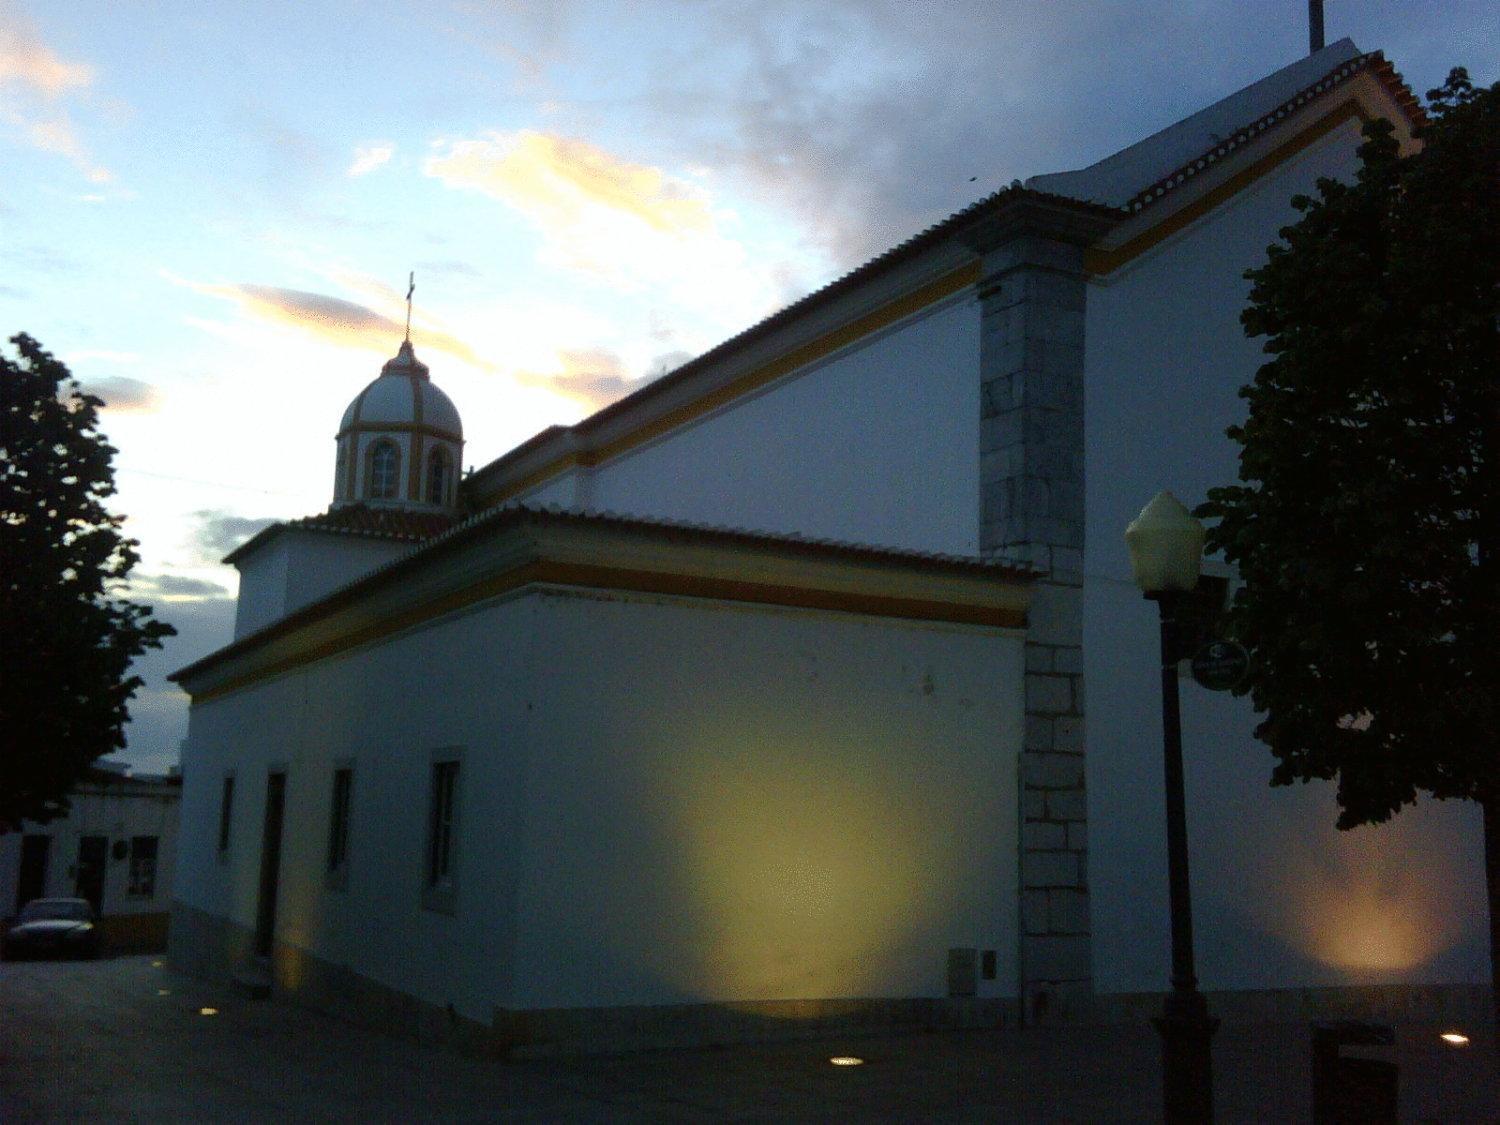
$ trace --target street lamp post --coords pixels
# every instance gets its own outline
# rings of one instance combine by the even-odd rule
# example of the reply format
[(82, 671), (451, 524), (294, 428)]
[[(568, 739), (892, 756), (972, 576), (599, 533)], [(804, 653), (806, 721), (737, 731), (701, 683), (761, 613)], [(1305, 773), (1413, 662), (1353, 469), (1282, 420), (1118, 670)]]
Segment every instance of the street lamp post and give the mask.
[(1125, 531), (1135, 582), (1147, 598), (1157, 602), (1160, 612), (1161, 668), (1164, 744), (1164, 763), (1172, 955), (1172, 989), (1165, 999), (1162, 1016), (1154, 1021), (1162, 1039), (1164, 1111), (1167, 1122), (1205, 1122), (1213, 1119), (1211, 1040), (1218, 1025), (1197, 986), (1194, 963), (1177, 666), (1182, 655), (1177, 616), (1184, 599), (1197, 585), (1204, 535), (1203, 526), (1168, 492), (1159, 493)]

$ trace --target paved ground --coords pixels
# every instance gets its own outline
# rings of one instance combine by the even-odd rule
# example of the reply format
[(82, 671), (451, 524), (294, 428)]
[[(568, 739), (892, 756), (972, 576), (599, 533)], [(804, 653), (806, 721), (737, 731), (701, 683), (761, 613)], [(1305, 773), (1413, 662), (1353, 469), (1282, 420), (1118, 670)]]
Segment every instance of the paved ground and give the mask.
[[(175, 974), (149, 957), (96, 962), (0, 964), (0, 1122), (103, 1120), (114, 1121), (769, 1121), (802, 1120), (937, 1121), (1147, 1121), (1159, 1119), (1157, 1046), (1151, 1029), (1129, 1027), (950, 1033), (513, 1064), (470, 1058), (384, 1036), (276, 1002), (253, 1001)], [(1221, 1121), (1307, 1121), (1310, 1083), (1306, 1027), (1286, 1025), (1225, 1025), (1215, 1042), (1217, 1104)], [(1489, 1037), (1476, 1031), (1470, 1049), (1443, 1048), (1432, 1027), (1406, 1023), (1398, 1028), (1403, 1121), (1500, 1121), (1500, 1073)], [(867, 1059), (859, 1068), (834, 1069), (826, 1058), (845, 1051)]]

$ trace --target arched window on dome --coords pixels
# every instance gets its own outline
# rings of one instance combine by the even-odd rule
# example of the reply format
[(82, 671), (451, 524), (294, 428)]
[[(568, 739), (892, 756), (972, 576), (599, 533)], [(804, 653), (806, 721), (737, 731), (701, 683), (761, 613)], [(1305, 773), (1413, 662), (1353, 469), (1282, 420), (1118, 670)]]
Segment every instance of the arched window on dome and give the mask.
[(380, 440), (371, 449), (367, 491), (369, 499), (377, 500), (395, 499), (398, 495), (400, 452), (394, 443), (388, 440)]
[(450, 475), (450, 462), (447, 450), (440, 446), (433, 448), (428, 458), (427, 471), (427, 499), (430, 504), (447, 505), (448, 484)]

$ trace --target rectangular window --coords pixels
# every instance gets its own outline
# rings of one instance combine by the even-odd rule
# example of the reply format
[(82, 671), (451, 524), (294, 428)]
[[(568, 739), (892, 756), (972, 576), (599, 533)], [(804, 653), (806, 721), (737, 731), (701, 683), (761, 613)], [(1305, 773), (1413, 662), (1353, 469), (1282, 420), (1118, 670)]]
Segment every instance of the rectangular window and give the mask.
[(153, 898), (155, 890), (158, 848), (158, 836), (135, 836), (131, 841), (129, 866), (128, 895)]
[(354, 769), (348, 766), (342, 766), (334, 770), (330, 812), (330, 822), (327, 861), (328, 871), (332, 881), (339, 883), (347, 871), (350, 815)]
[(451, 913), (454, 909), (455, 867), (460, 763), (456, 759), (437, 760), (432, 763), (425, 879), (424, 904), (430, 908)]
[(218, 850), (221, 856), (228, 852), (231, 836), (232, 814), (235, 776), (231, 773), (223, 777), (218, 837)]

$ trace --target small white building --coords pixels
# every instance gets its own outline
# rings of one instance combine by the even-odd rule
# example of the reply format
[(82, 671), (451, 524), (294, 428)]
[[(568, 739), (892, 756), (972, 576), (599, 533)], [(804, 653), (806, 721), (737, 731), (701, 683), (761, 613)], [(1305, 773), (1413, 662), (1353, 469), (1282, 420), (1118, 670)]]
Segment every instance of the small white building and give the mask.
[[(285, 992), (409, 1026), (427, 1020), (513, 1045), (794, 1032), (813, 1021), (985, 1021), (1119, 1007), (1167, 987), (1168, 939), (1154, 612), (1130, 584), (1122, 528), (1159, 488), (1193, 502), (1236, 475), (1236, 449), (1223, 435), (1261, 358), (1238, 324), (1253, 267), (1319, 177), (1353, 175), (1362, 122), (1385, 116), (1408, 148), (1422, 111), (1389, 63), (1342, 40), (1084, 170), (1039, 177), (986, 198), (577, 425), (549, 429), (452, 487), (463, 431), (407, 344), (344, 416), (330, 511), (268, 529), (230, 556), (242, 573), (235, 642), (177, 675), (193, 699), (171, 953), (184, 966), (215, 973), (261, 963)], [(1326, 989), (1342, 1003), (1415, 985), (1472, 987), (1486, 978), (1477, 816), (1426, 802), (1385, 826), (1339, 835), (1328, 788), (1273, 789), (1248, 702), (1183, 683), (1199, 977), (1222, 1003), (1274, 1003)]]
[(43, 824), (24, 822), (20, 830), (0, 836), (0, 912), (9, 917), (34, 898), (75, 897), (88, 899), (100, 916), (104, 950), (117, 953), (159, 951), (166, 948), (177, 846), (181, 783), (178, 777), (132, 776), (104, 761), (90, 771), (88, 778), (69, 794), (70, 808), (66, 815)]

